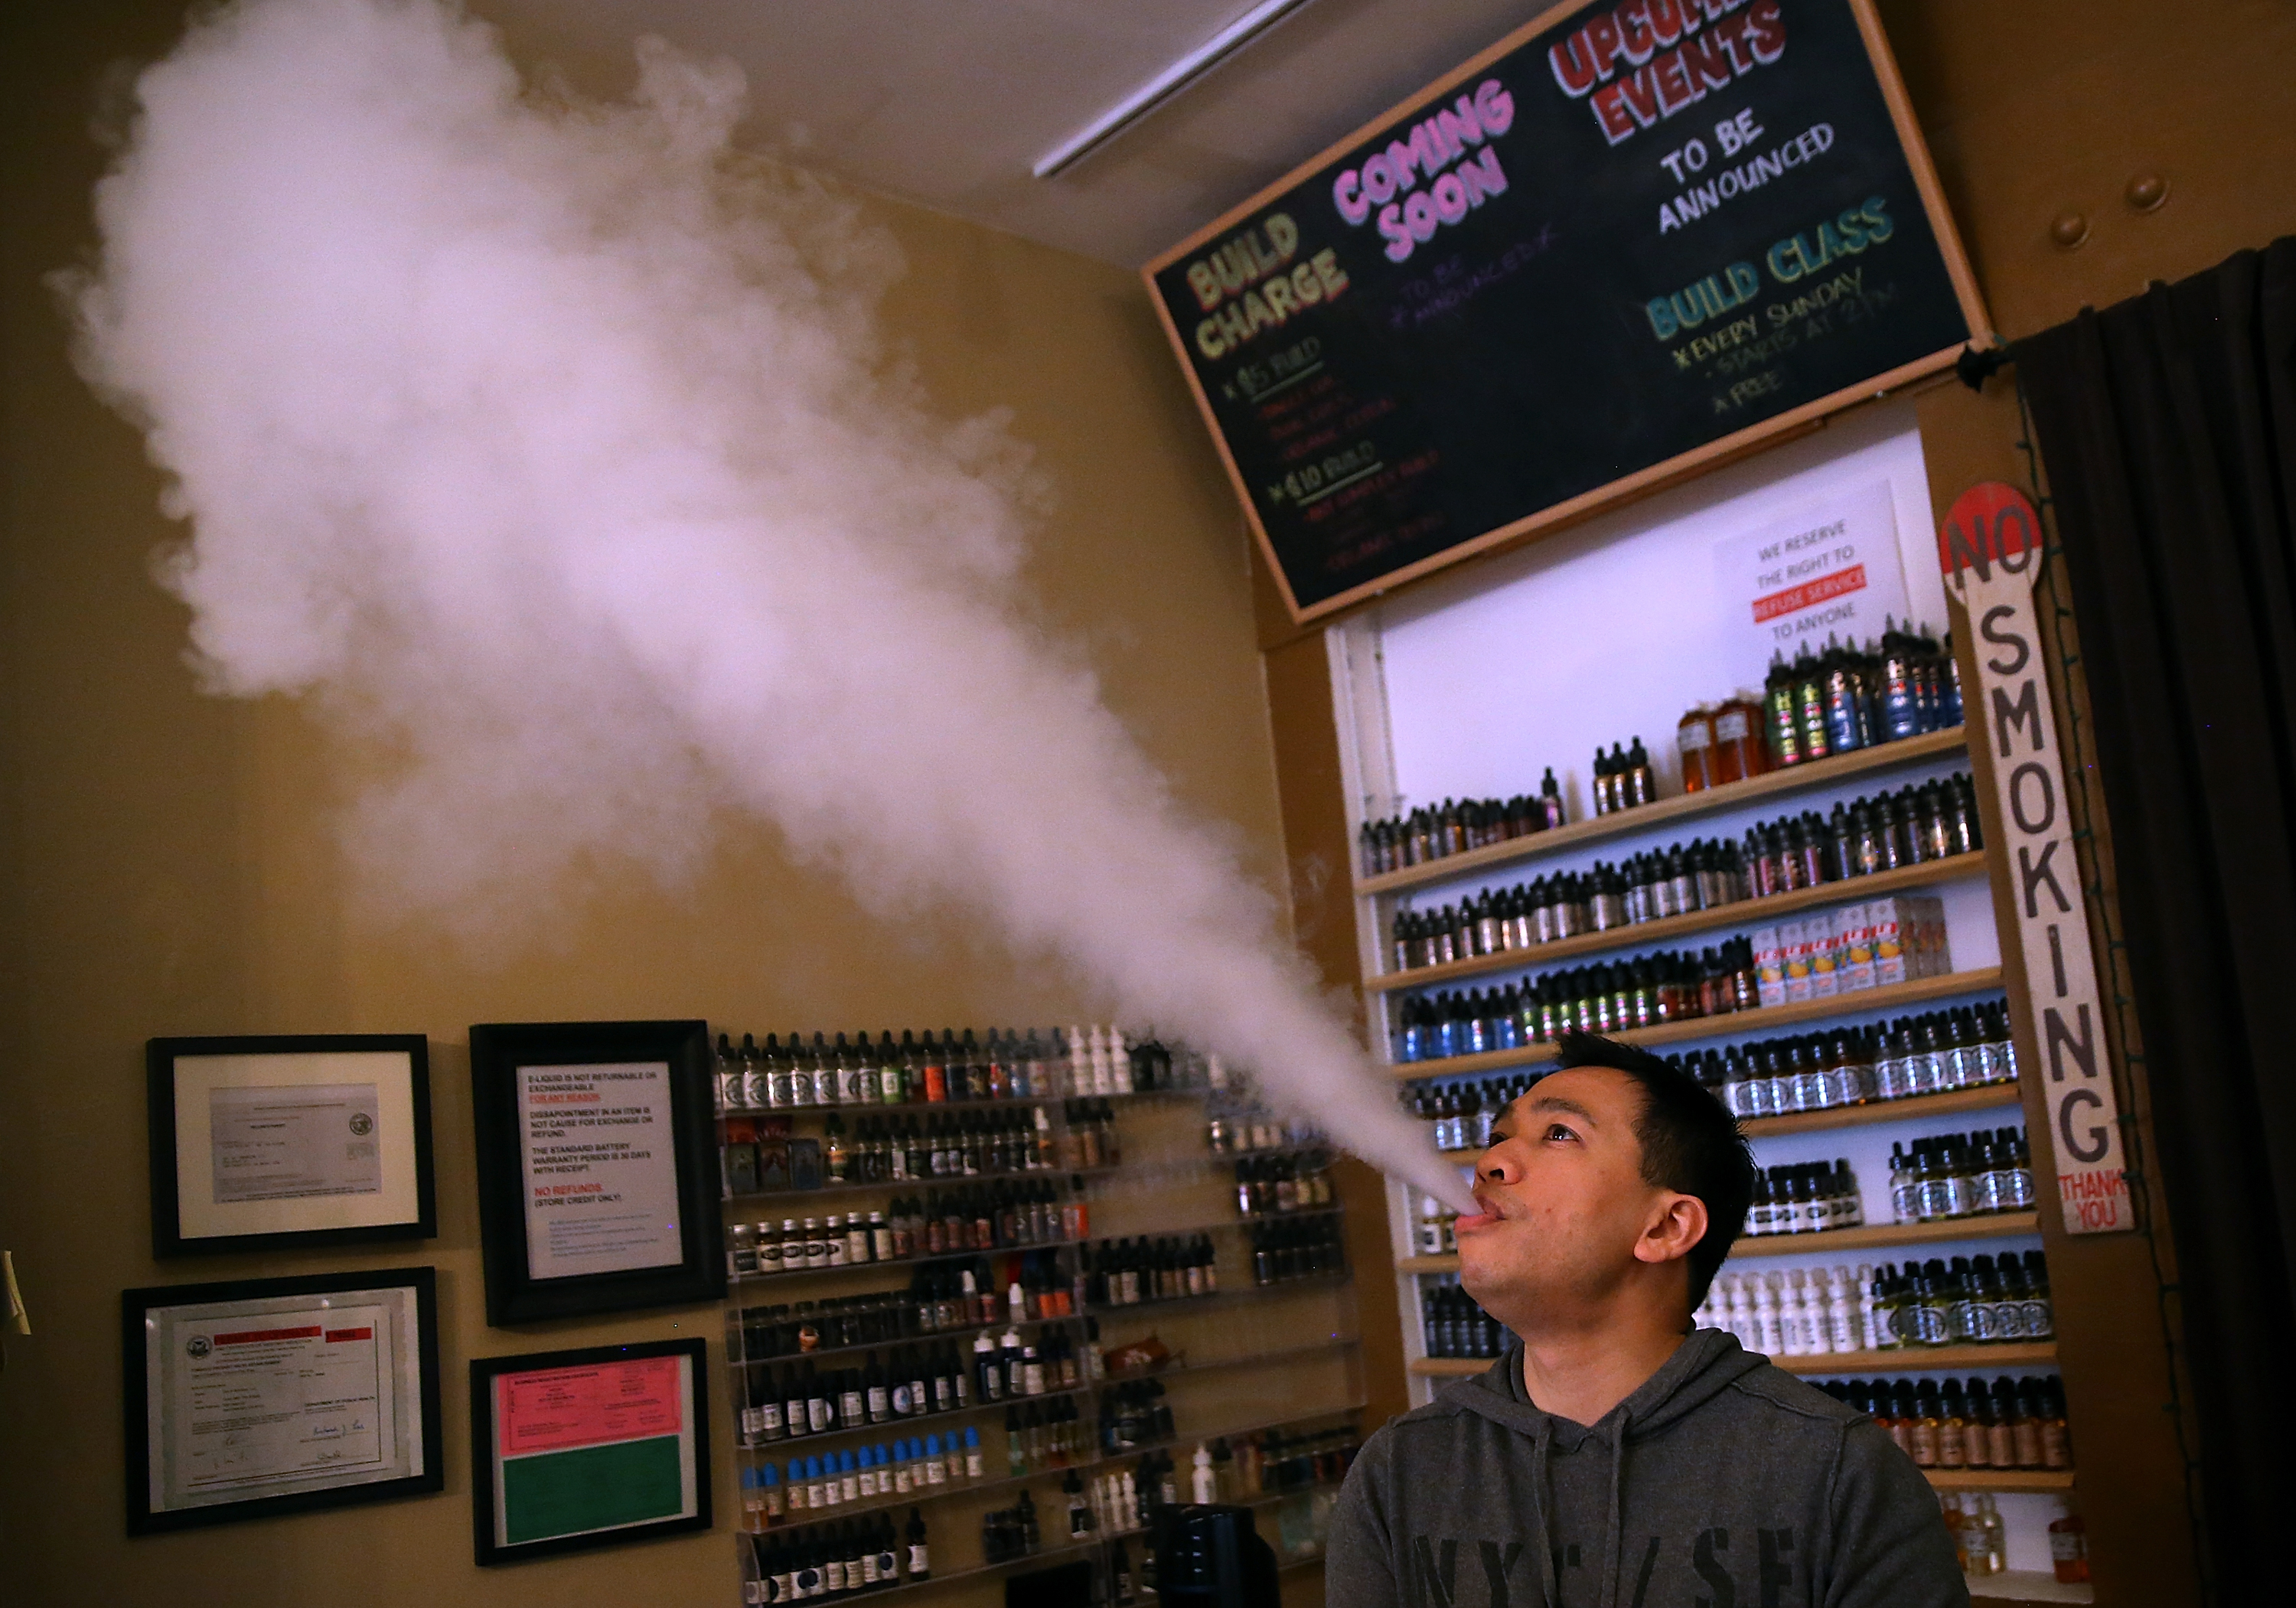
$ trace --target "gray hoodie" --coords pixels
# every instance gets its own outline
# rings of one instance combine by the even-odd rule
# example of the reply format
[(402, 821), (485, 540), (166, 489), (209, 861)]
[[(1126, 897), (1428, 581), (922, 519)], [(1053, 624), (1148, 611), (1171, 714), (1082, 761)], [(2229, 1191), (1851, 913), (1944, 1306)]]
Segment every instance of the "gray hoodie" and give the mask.
[(1910, 1460), (1872, 1420), (1781, 1371), (1720, 1330), (1695, 1330), (1652, 1376), (1593, 1427), (1554, 1417), (1534, 1407), (1523, 1388), (1521, 1348), (1374, 1434), (1350, 1471), (1336, 1506), (1328, 1546), (1326, 1599), (1332, 1608), (1932, 1608), (1967, 1604), (1968, 1594), (1931, 1489)]

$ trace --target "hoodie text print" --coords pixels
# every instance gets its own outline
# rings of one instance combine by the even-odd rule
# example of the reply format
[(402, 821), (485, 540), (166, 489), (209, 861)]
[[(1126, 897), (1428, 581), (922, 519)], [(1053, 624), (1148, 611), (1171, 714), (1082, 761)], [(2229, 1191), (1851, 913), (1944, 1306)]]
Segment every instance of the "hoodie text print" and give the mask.
[(1373, 1435), (1349, 1473), (1332, 1522), (1326, 1576), (1327, 1601), (1342, 1608), (1958, 1608), (1969, 1599), (1934, 1494), (1915, 1466), (1872, 1420), (1779, 1370), (1721, 1331), (1698, 1330), (1635, 1392), (1592, 1427), (1551, 1416), (1532, 1405), (1523, 1389), (1521, 1349)]

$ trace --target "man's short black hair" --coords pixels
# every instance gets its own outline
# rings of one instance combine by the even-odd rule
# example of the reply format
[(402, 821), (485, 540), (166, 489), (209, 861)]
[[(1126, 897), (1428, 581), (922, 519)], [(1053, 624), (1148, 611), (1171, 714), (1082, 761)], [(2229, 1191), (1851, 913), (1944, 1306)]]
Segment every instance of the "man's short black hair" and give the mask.
[(1644, 1108), (1634, 1126), (1641, 1151), (1641, 1177), (1651, 1185), (1696, 1197), (1706, 1205), (1710, 1219), (1707, 1232), (1687, 1255), (1690, 1307), (1695, 1312), (1742, 1227), (1753, 1194), (1757, 1167), (1735, 1119), (1718, 1099), (1686, 1073), (1649, 1052), (1593, 1034), (1573, 1031), (1561, 1039), (1558, 1070), (1597, 1066), (1619, 1071), (1635, 1079), (1644, 1094)]

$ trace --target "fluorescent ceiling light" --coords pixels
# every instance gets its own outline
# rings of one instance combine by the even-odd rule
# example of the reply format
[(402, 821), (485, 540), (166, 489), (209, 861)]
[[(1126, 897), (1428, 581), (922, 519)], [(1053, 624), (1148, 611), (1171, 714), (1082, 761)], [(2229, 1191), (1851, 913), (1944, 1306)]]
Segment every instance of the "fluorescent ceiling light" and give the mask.
[(1032, 167), (1032, 176), (1044, 180), (1060, 173), (1179, 94), (1226, 60), (1307, 4), (1311, 0), (1262, 0), (1193, 50), (1172, 62), (1062, 143), (1038, 158)]

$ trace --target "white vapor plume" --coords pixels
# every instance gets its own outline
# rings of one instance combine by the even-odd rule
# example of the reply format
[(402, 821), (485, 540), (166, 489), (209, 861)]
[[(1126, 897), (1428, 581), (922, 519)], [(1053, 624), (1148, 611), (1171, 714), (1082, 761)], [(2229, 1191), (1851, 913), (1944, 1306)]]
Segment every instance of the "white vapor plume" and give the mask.
[(301, 693), (393, 762), (352, 813), (349, 839), (414, 907), (445, 920), (598, 853), (633, 855), (671, 879), (693, 869), (717, 816), (736, 809), (775, 822), (799, 856), (835, 864), (880, 907), (932, 899), (980, 913), (1017, 956), (1056, 956), (1120, 1008), (1257, 1071), (1267, 1092), (1375, 1165), (1464, 1206), (1464, 1190), (1308, 979), (1218, 828), (1187, 818), (1071, 652), (1040, 641), (1017, 595), (1030, 492), (1026, 452), (996, 415), (949, 425), (873, 336), (874, 305), (901, 266), (889, 237), (816, 183), (734, 152), (742, 78), (645, 40), (630, 102), (602, 106), (524, 87), (492, 31), (441, 0), (250, 0), (197, 15), (184, 43), (140, 78), (130, 133), (97, 194), (101, 257), (70, 286), (84, 373), (144, 431), (191, 539), (167, 562), (209, 686), (229, 696)]

